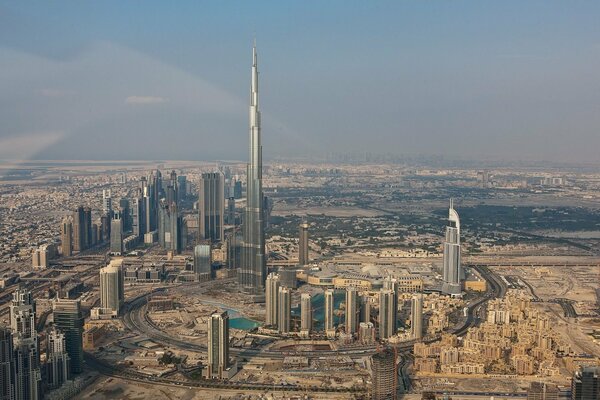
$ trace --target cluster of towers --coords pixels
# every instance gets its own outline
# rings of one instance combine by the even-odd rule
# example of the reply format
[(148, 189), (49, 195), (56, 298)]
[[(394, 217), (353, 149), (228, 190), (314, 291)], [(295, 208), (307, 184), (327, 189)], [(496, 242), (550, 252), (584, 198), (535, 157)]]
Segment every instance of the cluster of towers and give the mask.
[(46, 334), (46, 361), (43, 366), (40, 362), (40, 346), (38, 333), (36, 329), (36, 305), (29, 290), (20, 287), (14, 292), (10, 310), (10, 328), (0, 328), (0, 398), (11, 400), (36, 400), (42, 398), (44, 388), (58, 388), (83, 370), (83, 318), (79, 301), (75, 300), (55, 299), (52, 310), (54, 324)]

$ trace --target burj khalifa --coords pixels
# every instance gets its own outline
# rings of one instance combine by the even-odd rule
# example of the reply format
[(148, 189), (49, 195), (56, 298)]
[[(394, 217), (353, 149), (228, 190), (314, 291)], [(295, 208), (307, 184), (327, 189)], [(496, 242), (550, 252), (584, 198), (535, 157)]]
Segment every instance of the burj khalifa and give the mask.
[(243, 222), (243, 238), (241, 264), (238, 276), (239, 284), (255, 294), (263, 294), (267, 271), (266, 266), (264, 220), (264, 209), (262, 185), (262, 152), (258, 87), (258, 76), (256, 42), (253, 47), (253, 59), (251, 85), (249, 119), (249, 162), (247, 166), (247, 199)]

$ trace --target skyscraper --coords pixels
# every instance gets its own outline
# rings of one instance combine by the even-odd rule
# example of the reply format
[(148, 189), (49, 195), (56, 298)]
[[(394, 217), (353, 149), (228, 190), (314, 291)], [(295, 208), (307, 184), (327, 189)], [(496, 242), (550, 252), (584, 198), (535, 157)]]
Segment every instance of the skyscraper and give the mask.
[(396, 333), (398, 325), (397, 326), (398, 314), (398, 305), (399, 289), (398, 280), (388, 275), (383, 282), (383, 289), (393, 291), (393, 303), (391, 309), (392, 316), (390, 316), (392, 335)]
[(235, 199), (233, 196), (229, 196), (231, 197), (228, 197), (227, 208), (227, 224), (232, 225), (236, 225), (236, 215), (235, 210), (236, 212), (235, 205)]
[(394, 306), (395, 302), (395, 293), (391, 290), (381, 289), (379, 296), (379, 337), (382, 339), (388, 339), (396, 333)]
[(200, 183), (198, 211), (199, 209), (199, 238), (211, 240), (213, 242), (218, 242), (224, 240), (224, 182), (223, 175), (218, 171), (213, 173), (203, 173)]
[(41, 373), (40, 369), (38, 337), (35, 328), (35, 315), (36, 311), (34, 302), (30, 291), (26, 289), (17, 289), (13, 294), (13, 298), (10, 310), (11, 328), (13, 332), (13, 344), (15, 376), (14, 385), (14, 391), (15, 399), (22, 400), (31, 399), (36, 400), (41, 398)]
[(359, 315), (358, 311), (358, 298), (357, 291), (355, 287), (348, 287), (346, 290), (346, 299), (345, 322), (346, 334), (355, 334), (358, 329), (358, 319)]
[(79, 206), (73, 215), (73, 251), (78, 252), (84, 251), (90, 247), (92, 243), (92, 234), (91, 209), (87, 207)]
[(69, 355), (71, 360), (70, 371), (73, 375), (81, 372), (83, 368), (83, 340), (82, 340), (84, 320), (79, 301), (56, 298), (53, 303), (53, 314), (55, 326), (64, 334), (66, 350)]
[(303, 293), (301, 296), (301, 334), (308, 336), (312, 330), (312, 323), (313, 321), (312, 314), (311, 295), (308, 293)]
[(111, 220), (110, 239), (110, 248), (112, 254), (121, 255), (123, 251), (123, 220), (121, 215), (119, 212), (115, 212)]
[(334, 320), (333, 321), (334, 313), (333, 315), (334, 305), (334, 291), (331, 289), (327, 289), (324, 293), (324, 305), (325, 309), (324, 316), (324, 328), (325, 332), (328, 337), (335, 335)]
[(6, 327), (0, 327), (0, 400), (14, 400), (15, 391), (14, 387), (15, 377), (15, 366), (14, 362), (13, 339), (12, 333), (10, 329)]
[(572, 392), (571, 399), (574, 400), (596, 400), (600, 399), (600, 367), (584, 367), (575, 373), (572, 379), (571, 392)]
[(372, 381), (371, 400), (393, 400), (397, 398), (396, 393), (397, 382), (396, 378), (395, 361), (395, 355), (393, 349), (387, 348), (372, 355)]
[(367, 295), (363, 295), (362, 297), (361, 295), (360, 306), (360, 322), (370, 323), (371, 311), (371, 300), (369, 296)]
[(278, 308), (278, 300), (280, 284), (279, 275), (274, 273), (270, 273), (267, 278), (266, 282), (265, 295), (265, 300), (266, 316), (265, 320), (267, 326), (277, 326)]
[(194, 247), (194, 257), (193, 261), (194, 269), (194, 273), (198, 275), (202, 274), (206, 275), (207, 273), (210, 278), (212, 271), (212, 267), (211, 246), (208, 244), (199, 244)]
[(146, 227), (145, 212), (145, 203), (140, 191), (137, 196), (133, 198), (132, 205), (131, 213), (132, 217), (132, 233), (142, 241), (145, 233), (147, 233)]
[(63, 256), (68, 257), (72, 255), (73, 251), (73, 220), (72, 216), (64, 217), (61, 223), (61, 247)]
[(53, 388), (58, 388), (70, 378), (70, 357), (66, 351), (65, 338), (64, 334), (55, 328), (53, 328), (49, 333), (47, 339), (47, 359), (46, 366), (48, 387)]
[(308, 231), (309, 225), (304, 219), (299, 228), (299, 265), (306, 265), (310, 263), (309, 256), (309, 252)]
[(278, 293), (278, 312), (277, 321), (278, 331), (281, 333), (289, 333), (291, 330), (291, 290), (286, 287), (280, 287)]
[(239, 273), (239, 283), (256, 293), (263, 293), (267, 272), (266, 266), (265, 245), (263, 198), (262, 183), (262, 158), (261, 127), (259, 106), (257, 56), (256, 45), (253, 46), (253, 59), (250, 104), (250, 132), (249, 163), (247, 167), (247, 201), (243, 221), (243, 248), (242, 263)]
[(106, 215), (111, 216), (112, 214), (112, 200), (111, 191), (112, 190), (108, 189), (103, 191), (102, 211), (103, 215)]
[(450, 203), (448, 223), (445, 236), (443, 260), (443, 278), (442, 293), (455, 296), (461, 295), (461, 284), (460, 280), (461, 270), (460, 232), (460, 221), (458, 213), (453, 209), (453, 202), (451, 199)]
[(180, 253), (182, 246), (182, 232), (183, 220), (178, 211), (177, 203), (169, 203), (164, 199), (162, 199), (159, 205), (158, 229), (159, 233), (159, 243), (163, 248), (176, 254)]
[(111, 260), (108, 266), (105, 267), (100, 270), (100, 293), (101, 307), (104, 309), (110, 309), (117, 315), (124, 301), (124, 278), (122, 268), (123, 259), (120, 258)]
[(414, 294), (411, 300), (411, 334), (412, 338), (417, 339), (421, 339), (423, 335), (423, 315), (422, 317), (423, 299), (422, 294)]
[(221, 313), (213, 312), (208, 321), (208, 353), (207, 378), (217, 378), (221, 379), (225, 377), (224, 374), (229, 365), (229, 318), (227, 312), (225, 311)]

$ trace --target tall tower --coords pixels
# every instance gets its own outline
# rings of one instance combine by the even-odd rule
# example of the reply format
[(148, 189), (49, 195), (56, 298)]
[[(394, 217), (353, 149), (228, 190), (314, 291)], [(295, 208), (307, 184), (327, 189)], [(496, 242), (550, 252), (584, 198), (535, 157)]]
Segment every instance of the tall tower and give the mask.
[(390, 329), (393, 331), (392, 335), (396, 333), (397, 329), (398, 311), (398, 304), (399, 290), (398, 279), (389, 276), (384, 279), (383, 284), (383, 289), (393, 291), (393, 303), (391, 309), (390, 324), (391, 322)]
[(306, 265), (310, 262), (309, 257), (309, 253), (308, 232), (309, 226), (307, 222), (303, 220), (299, 228), (299, 265)]
[(572, 400), (596, 400), (600, 399), (600, 367), (584, 367), (577, 371), (576, 371), (572, 379), (571, 392), (572, 390)]
[(13, 347), (15, 364), (15, 370), (14, 393), (15, 399), (29, 399), (36, 400), (41, 398), (41, 375), (39, 357), (39, 346), (37, 333), (35, 329), (35, 303), (29, 290), (25, 289), (17, 289), (13, 294), (13, 298), (10, 310), (11, 328), (13, 332)]
[(381, 289), (379, 296), (379, 335), (381, 339), (388, 339), (396, 333), (395, 316), (394, 310), (395, 300), (395, 293), (391, 290)]
[(115, 212), (111, 220), (110, 239), (110, 252), (116, 254), (121, 255), (123, 251), (123, 221), (122, 216), (119, 212)]
[(61, 226), (61, 243), (62, 255), (66, 257), (72, 256), (73, 250), (73, 220), (72, 216), (68, 216), (62, 219)]
[(224, 373), (227, 369), (229, 365), (229, 319), (227, 311), (221, 313), (213, 312), (208, 321), (208, 359), (207, 378), (217, 378), (221, 379), (225, 377)]
[(412, 338), (417, 339), (421, 339), (423, 335), (423, 315), (422, 317), (423, 299), (422, 294), (419, 293), (413, 296), (411, 302), (411, 330)]
[(65, 340), (66, 350), (71, 359), (70, 371), (73, 375), (82, 372), (83, 366), (83, 330), (84, 320), (79, 300), (56, 299), (53, 304), (53, 314), (55, 326), (61, 330), (65, 336)]
[(108, 189), (107, 190), (103, 190), (103, 196), (102, 209), (103, 215), (109, 215), (109, 217), (112, 213), (112, 200), (111, 191), (112, 190)]
[(70, 378), (70, 358), (66, 351), (64, 334), (59, 331), (54, 327), (48, 334), (47, 343), (47, 361), (46, 366), (48, 385), (51, 388), (58, 388)]
[(271, 326), (277, 326), (278, 308), (278, 299), (280, 283), (279, 275), (272, 273), (268, 275), (266, 282), (265, 297), (266, 319), (266, 325)]
[(325, 309), (324, 318), (324, 328), (325, 332), (328, 337), (335, 336), (334, 319), (333, 321), (334, 313), (333, 315), (334, 305), (334, 291), (331, 289), (327, 289), (324, 293), (324, 305)]
[(355, 287), (348, 287), (346, 290), (346, 299), (345, 322), (346, 334), (353, 334), (357, 332), (358, 328), (358, 300), (357, 291)]
[(203, 173), (200, 183), (198, 211), (199, 209), (199, 238), (211, 240), (213, 242), (219, 242), (224, 240), (224, 179), (222, 173), (218, 172), (212, 173)]
[(211, 246), (208, 244), (199, 244), (194, 247), (193, 270), (194, 273), (199, 276), (202, 274), (203, 277), (207, 276), (210, 278), (212, 275), (212, 261)]
[(253, 60), (251, 84), (249, 122), (250, 127), (249, 132), (250, 145), (249, 150), (249, 163), (247, 167), (247, 200), (243, 222), (243, 249), (242, 264), (239, 273), (239, 283), (256, 293), (262, 293), (267, 275), (265, 251), (264, 214), (264, 209), (262, 185), (262, 159), (261, 126), (259, 106), (257, 55), (256, 43), (253, 48)]
[(394, 400), (397, 398), (396, 389), (397, 384), (396, 375), (396, 370), (395, 366), (396, 358), (393, 350), (389, 348), (372, 355), (372, 384), (371, 399), (376, 400)]
[(277, 320), (278, 330), (281, 333), (289, 333), (291, 330), (291, 290), (286, 287), (280, 287), (278, 294), (278, 316)]
[(118, 314), (120, 308), (123, 304), (124, 300), (124, 280), (122, 268), (123, 259), (113, 259), (108, 266), (105, 267), (100, 270), (100, 293), (101, 307), (104, 309), (111, 309), (114, 313)]
[(311, 295), (308, 293), (303, 293), (301, 296), (301, 335), (308, 336), (312, 330), (312, 314)]
[(453, 209), (453, 202), (451, 198), (450, 203), (448, 224), (446, 228), (443, 259), (443, 278), (442, 293), (454, 296), (461, 296), (461, 284), (460, 280), (461, 270), (460, 232), (460, 221), (458, 213)]
[(15, 366), (14, 362), (13, 339), (12, 333), (10, 329), (6, 327), (0, 327), (0, 400), (13, 400), (15, 393), (14, 385), (15, 383)]

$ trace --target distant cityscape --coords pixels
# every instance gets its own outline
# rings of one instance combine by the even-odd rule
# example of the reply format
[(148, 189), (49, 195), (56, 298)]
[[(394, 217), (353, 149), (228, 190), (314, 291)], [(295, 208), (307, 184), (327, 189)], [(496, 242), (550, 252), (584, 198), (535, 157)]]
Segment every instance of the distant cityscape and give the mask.
[(206, 399), (446, 399), (505, 398), (594, 400), (600, 398), (600, 172), (503, 166), (494, 169), (411, 164), (371, 155), (360, 158), (332, 155), (319, 163), (274, 161), (263, 164), (257, 44), (252, 49), (249, 119), (248, 162), (134, 162), (130, 163), (44, 162), (4, 166), (0, 177), (0, 400), (92, 398), (153, 398), (153, 390), (170, 390), (174, 399), (192, 391)]

